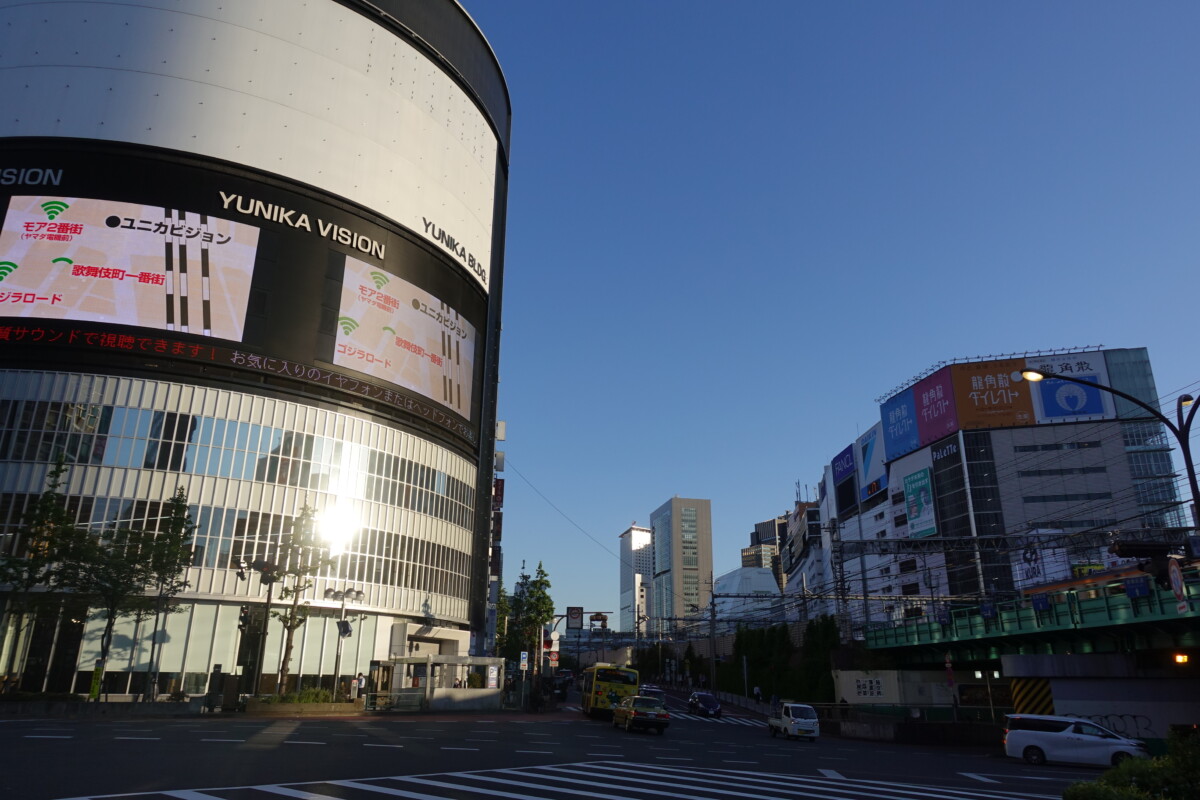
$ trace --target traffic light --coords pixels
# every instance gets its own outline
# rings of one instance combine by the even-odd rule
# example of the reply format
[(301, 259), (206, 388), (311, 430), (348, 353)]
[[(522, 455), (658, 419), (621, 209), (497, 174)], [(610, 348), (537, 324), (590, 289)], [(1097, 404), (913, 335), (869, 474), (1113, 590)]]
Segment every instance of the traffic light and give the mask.
[(238, 626), (239, 630), (244, 631), (248, 628), (250, 621), (250, 613), (248, 605), (242, 605), (240, 611), (239, 622)]
[(270, 584), (279, 579), (278, 567), (272, 563), (261, 559), (253, 562), (250, 567), (261, 574), (261, 583), (264, 585)]
[(345, 620), (339, 620), (337, 624), (338, 631), (340, 638), (349, 638), (352, 634), (352, 627), (349, 621)]

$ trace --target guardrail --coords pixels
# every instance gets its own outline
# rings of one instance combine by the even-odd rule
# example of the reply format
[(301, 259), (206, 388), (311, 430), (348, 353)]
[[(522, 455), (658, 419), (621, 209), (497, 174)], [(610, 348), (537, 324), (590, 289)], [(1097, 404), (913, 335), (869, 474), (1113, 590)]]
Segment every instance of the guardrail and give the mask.
[(1194, 583), (1185, 585), (1185, 599), (1179, 602), (1173, 591), (1153, 588), (1147, 596), (1129, 597), (1121, 587), (1119, 593), (1113, 592), (1116, 583), (1088, 588), (1073, 589), (953, 610), (941, 620), (925, 617), (901, 621), (890, 627), (877, 626), (866, 630), (866, 643), (869, 648), (884, 648), (1005, 637), (1015, 634), (1090, 629), (1121, 625), (1195, 619), (1200, 616)]

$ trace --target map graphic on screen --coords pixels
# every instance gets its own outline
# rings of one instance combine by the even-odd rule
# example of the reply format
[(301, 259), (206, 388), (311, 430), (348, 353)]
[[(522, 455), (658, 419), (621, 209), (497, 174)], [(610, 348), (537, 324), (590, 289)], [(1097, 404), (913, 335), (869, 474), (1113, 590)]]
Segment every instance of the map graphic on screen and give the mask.
[(0, 316), (102, 322), (181, 332), (241, 341), (259, 233), (256, 227), (180, 210), (96, 199), (46, 196), (12, 196), (0, 235)]
[(469, 418), (472, 395), (476, 331), (472, 325), (440, 299), (397, 276), (348, 256), (346, 260), (333, 364), (347, 367), (417, 392)]

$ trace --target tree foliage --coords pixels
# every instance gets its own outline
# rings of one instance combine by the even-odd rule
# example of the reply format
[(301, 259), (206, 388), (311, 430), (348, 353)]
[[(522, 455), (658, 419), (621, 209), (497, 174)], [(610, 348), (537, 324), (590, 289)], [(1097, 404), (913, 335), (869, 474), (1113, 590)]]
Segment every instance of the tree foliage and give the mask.
[(154, 535), (150, 557), (150, 582), (153, 601), (153, 623), (150, 652), (147, 664), (147, 699), (154, 700), (153, 688), (155, 684), (158, 638), (160, 627), (165, 616), (175, 610), (177, 598), (189, 585), (185, 575), (193, 556), (193, 538), (196, 526), (192, 520), (185, 491), (182, 487), (178, 487), (165, 509), (165, 513)]
[(508, 625), (511, 615), (511, 599), (506, 589), (501, 584), (498, 594), (496, 613), (497, 626), (496, 637), (496, 653), (503, 657), (509, 657), (505, 654), (509, 651), (509, 636)]
[(540, 561), (534, 575), (522, 572), (509, 599), (509, 612), (504, 643), (503, 657), (517, 661), (522, 650), (529, 650), (534, 671), (538, 669), (542, 647), (542, 633), (544, 626), (554, 619), (554, 603), (549, 591), (552, 585)]
[[(58, 548), (66, 538), (72, 525), (62, 494), (63, 476), (67, 467), (61, 459), (50, 471), (44, 491), (27, 511), (21, 527), (12, 541), (12, 551), (0, 554), (0, 583), (9, 587), (1, 632), (13, 629), (14, 643), (20, 641), (22, 632), (32, 623), (37, 607), (48, 600), (58, 600), (45, 591), (52, 583)], [(4, 675), (14, 675), (18, 647), (9, 647), (8, 661), (3, 668)]]
[(93, 614), (105, 620), (100, 643), (100, 670), (106, 666), (117, 618), (128, 615), (149, 616), (165, 599), (179, 593), (187, 584), (180, 578), (190, 560), (192, 531), (185, 496), (180, 489), (168, 505), (168, 513), (158, 532), (118, 526), (96, 530), (75, 524), (64, 493), (66, 466), (61, 460), (49, 471), (45, 490), (32, 505), (18, 536), (19, 549), (0, 557), (0, 581), (10, 585), (10, 612), (25, 616), (35, 599), (58, 601), (64, 593), (87, 603)]
[(279, 597), (285, 601), (282, 609), (272, 611), (271, 616), (280, 621), (284, 632), (284, 644), (277, 685), (277, 692), (284, 692), (290, 670), (295, 631), (305, 624), (310, 615), (311, 607), (308, 601), (301, 602), (302, 595), (315, 584), (315, 576), (332, 563), (333, 559), (319, 549), (316, 534), (315, 510), (306, 505), (295, 520), (290, 533), (285, 535), (281, 543), (281, 551), (277, 561), (277, 578), (281, 586)]

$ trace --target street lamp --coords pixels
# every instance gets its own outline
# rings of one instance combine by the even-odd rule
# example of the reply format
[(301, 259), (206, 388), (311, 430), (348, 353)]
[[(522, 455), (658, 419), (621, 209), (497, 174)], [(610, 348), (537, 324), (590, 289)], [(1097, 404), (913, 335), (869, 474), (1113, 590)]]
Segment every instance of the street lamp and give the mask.
[(337, 626), (338, 630), (334, 670), (334, 692), (337, 693), (339, 684), (342, 648), (343, 640), (352, 634), (351, 625), (346, 620), (346, 608), (349, 601), (361, 602), (365, 596), (362, 591), (354, 589), (336, 590), (330, 588), (325, 591), (324, 596), (326, 600), (332, 600), (340, 603), (340, 614)]
[[(1099, 389), (1124, 399), (1145, 410), (1169, 429), (1178, 442), (1184, 462), (1192, 496), (1192, 526), (1197, 526), (1200, 515), (1200, 487), (1191, 454), (1189, 438), (1191, 426), (1198, 407), (1191, 394), (1181, 394), (1176, 400), (1176, 422), (1173, 422), (1152, 406), (1129, 394), (1114, 388), (1099, 383), (1062, 374), (1027, 368), (1020, 373), (1028, 381), (1037, 382), (1048, 377)], [(1191, 406), (1185, 417), (1183, 408)]]

